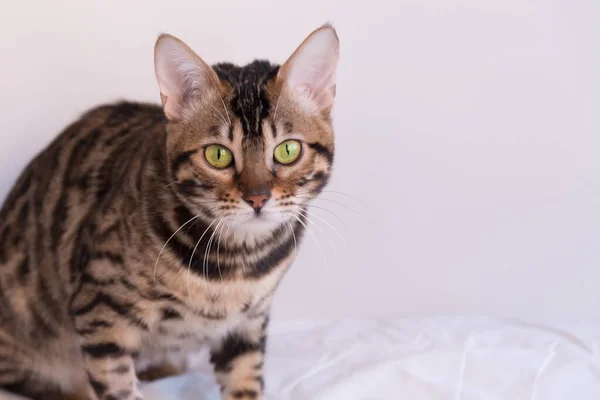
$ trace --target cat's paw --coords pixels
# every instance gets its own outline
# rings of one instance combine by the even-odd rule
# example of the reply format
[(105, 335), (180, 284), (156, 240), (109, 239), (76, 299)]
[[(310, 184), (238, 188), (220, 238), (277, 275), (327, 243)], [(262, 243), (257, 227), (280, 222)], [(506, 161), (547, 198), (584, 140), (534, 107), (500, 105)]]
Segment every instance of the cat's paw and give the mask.
[(162, 364), (148, 367), (148, 368), (136, 374), (139, 380), (147, 382), (151, 382), (156, 380), (178, 375), (182, 374), (184, 371), (184, 369), (175, 365), (167, 362)]
[(263, 400), (263, 394), (253, 389), (229, 389), (222, 393), (221, 399), (224, 400)]

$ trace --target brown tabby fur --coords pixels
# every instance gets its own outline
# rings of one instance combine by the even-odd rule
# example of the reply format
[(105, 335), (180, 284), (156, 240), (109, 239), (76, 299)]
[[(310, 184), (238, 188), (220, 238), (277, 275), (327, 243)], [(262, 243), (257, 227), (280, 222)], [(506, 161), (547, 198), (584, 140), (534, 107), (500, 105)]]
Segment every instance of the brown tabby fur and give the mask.
[[(38, 399), (126, 400), (143, 399), (137, 388), (136, 370), (149, 366), (150, 370), (173, 360), (184, 360), (188, 352), (207, 344), (224, 399), (260, 399), (263, 392), (263, 358), (270, 303), (277, 286), (292, 260), (306, 220), (303, 206), (323, 188), (329, 176), (333, 157), (333, 136), (329, 107), (316, 115), (308, 115), (283, 89), (277, 66), (257, 61), (243, 68), (224, 63), (213, 67), (219, 79), (218, 90), (208, 93), (197, 106), (203, 112), (185, 115), (181, 120), (168, 120), (160, 106), (132, 103), (122, 103), (94, 108), (71, 125), (27, 166), (0, 209), (0, 388)], [(261, 178), (269, 187), (272, 201), (282, 212), (295, 214), (267, 231), (254, 233), (227, 224), (225, 216), (248, 205), (242, 200), (245, 190)], [(208, 143), (217, 136), (237, 155), (243, 155), (246, 167), (237, 171), (238, 165), (219, 175), (210, 172), (199, 143)], [(293, 166), (274, 166), (266, 171), (258, 156), (293, 133), (303, 141), (302, 156)], [(172, 373), (185, 365), (171, 366)], [(251, 120), (261, 108), (260, 119)]]

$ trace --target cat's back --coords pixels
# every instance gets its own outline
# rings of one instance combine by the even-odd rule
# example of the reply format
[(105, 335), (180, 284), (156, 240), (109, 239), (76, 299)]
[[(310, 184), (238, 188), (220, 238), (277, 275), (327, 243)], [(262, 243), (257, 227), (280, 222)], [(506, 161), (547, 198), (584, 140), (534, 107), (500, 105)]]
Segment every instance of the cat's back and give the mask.
[[(166, 122), (162, 109), (153, 105), (123, 102), (93, 108), (68, 127), (29, 163), (6, 198), (0, 212), (0, 325), (11, 326), (15, 329), (28, 321), (15, 321), (16, 316), (32, 314), (30, 309), (37, 306), (52, 307), (57, 304), (65, 305), (69, 296), (76, 266), (81, 256), (75, 241), (85, 233), (86, 225), (116, 197), (126, 195), (139, 180), (146, 158), (150, 156), (153, 145), (160, 145), (164, 139)], [(61, 315), (60, 309), (43, 315)], [(32, 321), (30, 326), (39, 326), (39, 322)]]
[[(133, 159), (140, 154), (153, 138), (159, 138), (164, 131), (166, 120), (160, 107), (149, 104), (121, 102), (97, 107), (87, 112), (66, 128), (26, 166), (4, 201), (0, 210), (0, 265), (5, 258), (5, 248), (11, 238), (6, 238), (8, 228), (16, 221), (21, 228), (29, 222), (28, 217), (33, 214), (54, 214), (60, 217), (63, 211), (64, 204), (60, 204), (60, 199), (52, 198), (63, 196), (67, 193), (81, 192), (88, 197), (98, 194), (102, 195), (108, 183), (113, 185), (119, 181), (116, 176), (101, 176), (102, 172), (113, 172), (112, 168), (124, 167), (123, 162), (127, 159)], [(16, 237), (12, 242), (19, 242)]]

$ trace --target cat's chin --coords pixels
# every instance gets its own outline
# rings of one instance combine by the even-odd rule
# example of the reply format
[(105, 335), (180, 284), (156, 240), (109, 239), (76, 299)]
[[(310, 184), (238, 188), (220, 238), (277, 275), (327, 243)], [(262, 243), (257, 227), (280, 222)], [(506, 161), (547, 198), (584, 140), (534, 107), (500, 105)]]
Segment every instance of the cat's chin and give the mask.
[(274, 215), (270, 213), (256, 215), (254, 214), (235, 216), (231, 222), (233, 229), (257, 235), (269, 234), (281, 226), (286, 221), (279, 215)]

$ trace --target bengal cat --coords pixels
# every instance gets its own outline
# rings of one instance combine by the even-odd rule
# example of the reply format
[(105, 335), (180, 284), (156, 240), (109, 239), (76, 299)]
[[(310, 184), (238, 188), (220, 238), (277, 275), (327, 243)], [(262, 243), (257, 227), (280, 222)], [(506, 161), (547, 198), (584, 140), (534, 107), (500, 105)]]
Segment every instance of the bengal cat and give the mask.
[(309, 35), (281, 67), (262, 60), (240, 67), (226, 62), (211, 67), (182, 42), (171, 35), (161, 35), (155, 45), (155, 70), (163, 106), (124, 102), (102, 106), (88, 112), (72, 124), (26, 167), (0, 210), (0, 388), (35, 399), (132, 400), (144, 399), (137, 385), (141, 365), (155, 367), (174, 360), (184, 362), (187, 353), (208, 345), (223, 399), (262, 399), (264, 390), (263, 361), (269, 312), (274, 292), (293, 259), (306, 222), (305, 204), (322, 190), (330, 175), (334, 152), (331, 111), (335, 94), (335, 72), (339, 54), (338, 38), (332, 26), (324, 25)]

